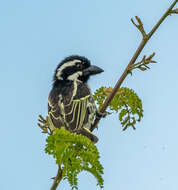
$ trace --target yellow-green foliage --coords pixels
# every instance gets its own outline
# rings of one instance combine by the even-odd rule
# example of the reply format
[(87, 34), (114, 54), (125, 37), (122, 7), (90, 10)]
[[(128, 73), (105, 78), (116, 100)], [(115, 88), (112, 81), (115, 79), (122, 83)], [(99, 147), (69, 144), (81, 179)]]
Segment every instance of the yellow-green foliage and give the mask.
[[(62, 179), (67, 179), (73, 189), (78, 189), (78, 180), (77, 175), (82, 171), (87, 171), (91, 173), (96, 179), (99, 186), (103, 189), (103, 180), (102, 176), (103, 172), (103, 168), (99, 161), (99, 153), (96, 147), (91, 140), (84, 136), (69, 132), (63, 127), (59, 129), (54, 128), (50, 122), (48, 116), (45, 119), (40, 115), (38, 126), (41, 128), (43, 133), (48, 133), (47, 142), (45, 150), (48, 154), (52, 155), (56, 160), (56, 162), (62, 170)], [(109, 109), (118, 112), (119, 110), (119, 119), (124, 130), (131, 125), (135, 130), (135, 125), (137, 121), (140, 121), (143, 116), (142, 102), (134, 91), (130, 89), (126, 88), (120, 88), (112, 100), (109, 105)], [(94, 99), (99, 106), (99, 110), (102, 106), (104, 101), (109, 94), (112, 90), (112, 88), (106, 88), (102, 87), (97, 90), (93, 96)], [(55, 129), (51, 132), (51, 127)]]
[[(135, 125), (137, 121), (140, 122), (140, 121), (143, 116), (142, 102), (135, 92), (131, 89), (123, 87), (123, 88), (118, 89), (117, 93), (116, 94), (112, 100), (109, 105), (110, 110), (113, 110), (117, 112), (119, 111), (119, 119), (123, 128), (123, 130), (128, 129), (126, 128), (130, 126), (134, 128), (135, 130)], [(110, 88), (101, 87), (100, 89), (96, 90), (96, 91), (93, 97), (96, 102), (99, 106), (99, 108), (101, 108), (103, 104), (104, 101), (111, 91), (112, 90), (111, 86)]]
[(91, 140), (84, 136), (73, 133), (68, 132), (63, 126), (61, 129), (55, 129), (55, 130), (53, 134), (48, 136), (46, 141), (47, 141), (46, 147), (45, 149), (46, 153), (51, 154), (56, 159), (56, 163), (62, 168), (62, 177), (63, 179), (67, 179), (73, 189), (78, 189), (77, 182), (77, 175), (82, 171), (87, 171), (91, 173), (96, 179), (97, 180), (97, 184), (102, 188), (103, 188), (103, 179), (101, 175), (103, 174), (103, 168), (99, 161), (100, 156), (98, 151), (96, 147)]

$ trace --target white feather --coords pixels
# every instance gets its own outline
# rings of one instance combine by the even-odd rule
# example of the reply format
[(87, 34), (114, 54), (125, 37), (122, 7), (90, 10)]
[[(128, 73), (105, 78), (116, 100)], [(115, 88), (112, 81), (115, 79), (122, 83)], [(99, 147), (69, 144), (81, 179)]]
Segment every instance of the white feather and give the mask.
[(59, 80), (63, 80), (62, 76), (61, 78), (62, 72), (66, 67), (73, 66), (77, 63), (75, 62), (81, 62), (81, 60), (80, 60), (74, 59), (76, 60), (69, 61), (65, 63), (59, 68), (58, 69), (56, 75), (56, 76)]
[(74, 81), (78, 79), (78, 77), (82, 75), (82, 73), (83, 72), (79, 71), (75, 73), (67, 77), (69, 78), (66, 79)]

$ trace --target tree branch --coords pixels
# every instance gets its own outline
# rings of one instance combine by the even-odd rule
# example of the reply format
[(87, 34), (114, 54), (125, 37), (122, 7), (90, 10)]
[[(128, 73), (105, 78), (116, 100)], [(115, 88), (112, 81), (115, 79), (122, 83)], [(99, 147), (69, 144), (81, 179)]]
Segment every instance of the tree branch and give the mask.
[(138, 24), (135, 23), (133, 19), (131, 19), (131, 21), (134, 25), (136, 28), (137, 26), (137, 28), (141, 33), (143, 37), (143, 38), (147, 38), (147, 35), (144, 29), (143, 24), (141, 20), (138, 16), (135, 16), (136, 20), (137, 20)]
[[(138, 57), (146, 44), (160, 25), (165, 19), (168, 16), (172, 13), (176, 11), (177, 12), (176, 8), (175, 10), (172, 10), (175, 5), (178, 1), (178, 0), (175, 0), (167, 10), (156, 24), (148, 34), (146, 34), (141, 21), (138, 17), (136, 17), (138, 24), (137, 26), (133, 20), (133, 19), (131, 20), (133, 24), (137, 27), (142, 34), (143, 37), (141, 42), (139, 46), (131, 59), (129, 63), (125, 69), (119, 80), (117, 82), (109, 96), (106, 99), (100, 111), (102, 113), (104, 113), (109, 104), (113, 98), (117, 91), (120, 87), (124, 80), (127, 76), (129, 72), (129, 70), (135, 62)], [(91, 129), (92, 132), (95, 129), (101, 118), (97, 117), (95, 120), (93, 127)]]
[(56, 177), (55, 176), (54, 181), (51, 188), (49, 189), (52, 190), (56, 190), (57, 187), (62, 179), (62, 170), (59, 166), (58, 171)]
[(178, 14), (178, 7), (177, 9), (172, 10), (171, 9), (170, 14)]
[(143, 71), (151, 68), (148, 67), (148, 64), (152, 63), (156, 63), (157, 62), (151, 59), (155, 56), (155, 55), (154, 51), (147, 59), (145, 55), (144, 55), (141, 61), (136, 63), (132, 65), (131, 66), (129, 71), (132, 75), (132, 70), (137, 69), (137, 68)]

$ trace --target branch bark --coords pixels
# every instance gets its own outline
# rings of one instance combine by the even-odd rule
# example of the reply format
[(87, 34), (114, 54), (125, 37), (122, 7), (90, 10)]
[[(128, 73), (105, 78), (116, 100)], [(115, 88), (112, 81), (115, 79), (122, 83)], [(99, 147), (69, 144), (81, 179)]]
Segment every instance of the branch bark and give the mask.
[[(138, 57), (146, 44), (148, 41), (152, 36), (161, 24), (165, 19), (165, 18), (171, 14), (173, 8), (176, 4), (178, 1), (178, 0), (175, 0), (163, 15), (160, 19), (155, 25), (149, 33), (147, 35), (143, 27), (143, 25), (141, 21), (137, 16), (136, 19), (138, 21), (138, 25), (135, 24), (133, 20), (134, 19), (131, 19), (132, 23), (139, 29), (142, 34), (143, 37), (141, 42), (139, 46), (131, 59), (129, 63), (125, 69), (119, 80), (117, 82), (109, 96), (106, 99), (100, 111), (102, 113), (104, 113), (109, 104), (113, 98), (117, 91), (121, 86), (121, 85), (126, 77), (127, 77), (129, 69), (135, 62)], [(102, 117), (97, 117), (95, 120), (94, 124), (91, 130), (92, 131), (95, 129), (99, 122), (101, 118)]]
[(58, 171), (56, 177), (55, 176), (54, 181), (50, 189), (51, 190), (56, 190), (57, 187), (62, 179), (62, 168), (60, 167), (59, 166)]

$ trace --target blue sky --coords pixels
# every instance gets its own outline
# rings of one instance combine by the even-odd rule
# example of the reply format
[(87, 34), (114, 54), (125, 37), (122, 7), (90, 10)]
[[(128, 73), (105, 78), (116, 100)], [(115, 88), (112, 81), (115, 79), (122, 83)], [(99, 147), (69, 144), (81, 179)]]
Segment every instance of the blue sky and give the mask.
[[(141, 17), (148, 32), (174, 0), (141, 0), (128, 1), (108, 0), (73, 1), (65, 0), (40, 0), (36, 1), (14, 0), (0, 1), (0, 21), (1, 25), (0, 34), (0, 60), (1, 68), (0, 72), (1, 90), (0, 98), (1, 102), (1, 128), (0, 143), (1, 147), (0, 168), (0, 189), (5, 190), (16, 189), (37, 190), (49, 190), (52, 182), (50, 178), (56, 175), (57, 167), (53, 158), (44, 153), (45, 141), (45, 136), (36, 125), (39, 114), (47, 115), (47, 99), (51, 86), (53, 73), (57, 64), (65, 57), (72, 54), (84, 55), (90, 59), (92, 63), (102, 67), (106, 72), (91, 79), (89, 83), (93, 91), (101, 86), (114, 86), (140, 42), (141, 36), (134, 26), (130, 23), (130, 18), (136, 15)], [(178, 71), (177, 50), (178, 16), (174, 15), (167, 18), (144, 49), (141, 55), (149, 55), (156, 51), (155, 59), (158, 63), (152, 65), (150, 70), (145, 72), (135, 71), (132, 77), (128, 76), (122, 85), (134, 89), (143, 101), (144, 118), (137, 126), (137, 131), (129, 129), (123, 133), (117, 115), (109, 116), (101, 121), (99, 130), (95, 132), (100, 139), (97, 146), (101, 154), (101, 162), (104, 167), (104, 189), (143, 190), (178, 190), (178, 184), (178, 153), (177, 149), (178, 143), (177, 96), (178, 92), (177, 77)], [(79, 175), (79, 189), (99, 189), (93, 176), (84, 172)], [(69, 189), (68, 183), (64, 181), (59, 189)]]

